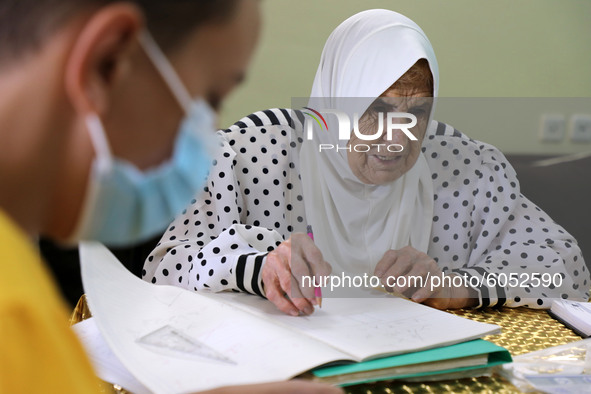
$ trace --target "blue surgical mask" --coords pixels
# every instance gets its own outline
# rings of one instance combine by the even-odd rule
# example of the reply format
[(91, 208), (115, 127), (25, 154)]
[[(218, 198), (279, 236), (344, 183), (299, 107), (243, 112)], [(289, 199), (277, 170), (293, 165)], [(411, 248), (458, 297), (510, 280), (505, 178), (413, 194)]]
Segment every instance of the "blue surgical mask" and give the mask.
[(82, 214), (76, 230), (69, 241), (92, 240), (99, 241), (111, 246), (120, 246), (133, 244), (150, 238), (163, 232), (172, 219), (186, 206), (205, 183), (211, 160), (212, 151), (217, 145), (214, 131), (215, 113), (203, 99), (193, 100), (170, 63), (149, 34), (145, 32), (140, 35), (140, 41), (148, 56), (157, 68), (186, 114), (177, 136), (172, 157), (157, 168), (143, 172), (132, 164), (116, 158), (112, 155), (101, 120), (96, 114), (89, 115), (85, 120), (96, 154), (92, 167)]

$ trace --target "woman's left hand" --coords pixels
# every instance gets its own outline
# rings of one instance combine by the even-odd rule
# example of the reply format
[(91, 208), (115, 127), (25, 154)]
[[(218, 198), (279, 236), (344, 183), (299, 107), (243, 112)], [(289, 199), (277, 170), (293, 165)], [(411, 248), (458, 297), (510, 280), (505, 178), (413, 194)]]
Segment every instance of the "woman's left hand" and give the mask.
[(390, 292), (397, 292), (409, 297), (414, 301), (439, 309), (457, 309), (477, 305), (478, 299), (476, 291), (470, 287), (464, 284), (458, 287), (449, 285), (452, 280), (440, 280), (445, 276), (451, 276), (456, 274), (444, 274), (434, 260), (426, 254), (417, 250), (410, 246), (397, 250), (390, 250), (386, 252), (375, 268), (374, 275), (379, 277), (386, 290)]

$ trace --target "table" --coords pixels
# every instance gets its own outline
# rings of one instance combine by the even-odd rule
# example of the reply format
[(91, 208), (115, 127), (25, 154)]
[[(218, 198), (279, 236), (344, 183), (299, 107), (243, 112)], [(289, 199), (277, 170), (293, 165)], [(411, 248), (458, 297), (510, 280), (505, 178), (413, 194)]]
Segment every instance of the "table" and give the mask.
[[(502, 328), (501, 334), (484, 337), (484, 339), (506, 348), (514, 356), (579, 340), (582, 338), (563, 325), (549, 316), (545, 310), (535, 310), (524, 308), (501, 308), (499, 309), (449, 311), (453, 314), (480, 322), (496, 324)], [(427, 393), (520, 393), (515, 387), (502, 377), (494, 375), (490, 377), (486, 377), (425, 383), (405, 383), (393, 381), (373, 383), (347, 387), (345, 392), (353, 394)], [(74, 311), (70, 320), (71, 325), (79, 322), (91, 316), (84, 295)], [(122, 394), (126, 392), (115, 386), (115, 391)]]

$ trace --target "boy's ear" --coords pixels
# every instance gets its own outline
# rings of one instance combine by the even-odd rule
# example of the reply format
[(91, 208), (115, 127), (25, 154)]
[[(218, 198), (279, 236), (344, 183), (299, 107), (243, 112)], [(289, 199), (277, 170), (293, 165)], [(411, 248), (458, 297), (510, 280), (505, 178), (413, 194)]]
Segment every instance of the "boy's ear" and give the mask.
[(106, 6), (95, 12), (85, 24), (77, 39), (75, 40), (70, 54), (66, 61), (65, 81), (67, 93), (75, 110), (82, 115), (93, 113), (100, 115), (105, 113), (109, 107), (110, 90), (118, 81), (130, 72), (129, 67), (134, 48), (137, 44), (137, 35), (144, 25), (143, 14), (139, 8), (126, 2), (113, 5)]

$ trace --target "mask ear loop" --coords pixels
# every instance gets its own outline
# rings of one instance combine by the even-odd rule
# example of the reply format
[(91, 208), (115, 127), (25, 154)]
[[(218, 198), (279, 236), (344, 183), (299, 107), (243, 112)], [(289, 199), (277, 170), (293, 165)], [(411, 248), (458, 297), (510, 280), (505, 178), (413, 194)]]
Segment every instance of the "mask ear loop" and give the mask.
[(190, 113), (192, 98), (172, 65), (148, 31), (144, 29), (139, 34), (138, 39), (145, 52), (166, 83), (177, 101), (186, 114)]
[(109, 173), (113, 167), (113, 158), (109, 144), (101, 121), (99, 117), (96, 113), (86, 115), (85, 120), (86, 125), (91, 141), (95, 151), (95, 159), (90, 171), (86, 194), (78, 221), (69, 237), (64, 241), (64, 245), (73, 246), (77, 244), (81, 239), (80, 235), (84, 233), (89, 226), (93, 211), (97, 204), (99, 188), (94, 178)]
[(85, 121), (91, 140), (95, 150), (97, 169), (101, 172), (106, 172), (110, 171), (113, 165), (113, 156), (101, 121), (98, 115), (93, 113), (86, 116)]

